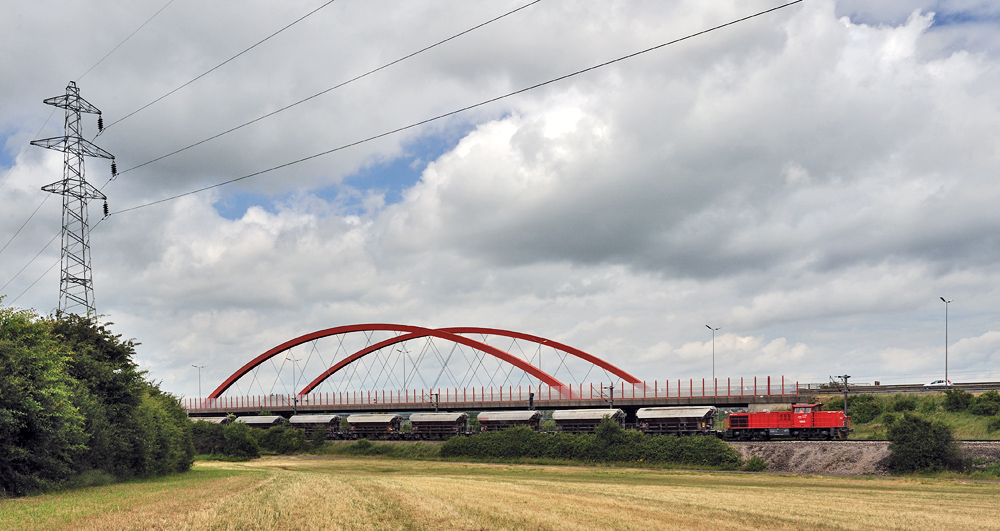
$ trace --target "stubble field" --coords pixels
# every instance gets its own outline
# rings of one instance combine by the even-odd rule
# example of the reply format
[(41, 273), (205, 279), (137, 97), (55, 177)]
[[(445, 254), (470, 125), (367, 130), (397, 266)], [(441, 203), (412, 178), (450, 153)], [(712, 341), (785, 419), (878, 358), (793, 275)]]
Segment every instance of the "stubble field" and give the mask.
[(667, 471), (606, 468), (479, 464), (370, 459), (275, 457), (244, 463), (198, 462), (189, 474), (0, 502), (0, 529), (155, 530), (372, 529), (464, 529), (713, 529), (947, 529), (951, 530), (1000, 529), (1000, 483), (921, 479), (859, 478)]

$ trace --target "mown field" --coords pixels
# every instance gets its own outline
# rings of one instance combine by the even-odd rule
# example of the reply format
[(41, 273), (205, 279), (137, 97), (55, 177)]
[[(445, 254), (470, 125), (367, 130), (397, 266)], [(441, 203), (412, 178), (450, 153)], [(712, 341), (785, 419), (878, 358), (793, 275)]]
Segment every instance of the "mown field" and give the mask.
[(925, 479), (846, 478), (577, 467), (480, 464), (374, 459), (295, 457), (270, 457), (244, 463), (198, 462), (188, 474), (33, 497), (0, 501), (0, 529), (146, 530), (381, 529), (560, 529), (901, 529), (1000, 529), (1000, 483)]

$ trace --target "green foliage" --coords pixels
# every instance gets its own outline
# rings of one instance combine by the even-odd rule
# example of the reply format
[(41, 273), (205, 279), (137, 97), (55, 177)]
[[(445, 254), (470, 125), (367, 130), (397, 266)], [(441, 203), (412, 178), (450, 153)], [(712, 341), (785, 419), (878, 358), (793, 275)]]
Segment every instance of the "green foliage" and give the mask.
[(877, 418), (882, 412), (882, 406), (878, 398), (873, 395), (865, 394), (852, 396), (848, 397), (848, 412), (852, 422), (860, 424), (865, 424), (870, 422)]
[(440, 445), (422, 442), (408, 442), (374, 443), (364, 438), (355, 442), (341, 441), (330, 441), (315, 449), (315, 453), (322, 455), (373, 456), (406, 459), (432, 459), (440, 457)]
[(972, 414), (982, 416), (993, 416), (1000, 412), (1000, 403), (975, 400), (967, 411)]
[(954, 412), (965, 411), (971, 405), (973, 398), (971, 394), (961, 389), (950, 389), (945, 391), (945, 396), (944, 407), (947, 411)]
[(916, 397), (911, 395), (906, 395), (898, 394), (894, 396), (891, 407), (892, 411), (898, 412), (911, 411), (915, 411), (917, 407), (918, 401)]
[(646, 436), (636, 431), (624, 430), (615, 422), (606, 418), (593, 434), (546, 434), (536, 432), (526, 427), (517, 427), (506, 430), (450, 439), (441, 445), (441, 456), (507, 460), (518, 459), (551, 459), (611, 463), (637, 462), (646, 463), (672, 463), (735, 469), (740, 465), (740, 458), (737, 452), (720, 440), (713, 437)]
[(327, 429), (324, 425), (324, 427), (315, 429), (309, 439), (309, 446), (314, 449), (319, 447), (326, 441), (327, 433)]
[(77, 385), (67, 371), (68, 353), (51, 335), (51, 323), (39, 319), (31, 312), (0, 308), (0, 496), (22, 495), (54, 487), (77, 471), (76, 461), (86, 450), (85, 420), (73, 402), (72, 394)]
[(177, 398), (150, 385), (146, 390), (137, 412), (139, 423), (143, 428), (143, 441), (139, 448), (142, 452), (142, 467), (132, 471), (135, 475), (146, 477), (187, 471), (193, 462), (194, 454), (191, 423), (187, 418), (187, 412), (180, 404)]
[(240, 459), (248, 459), (255, 458), (260, 456), (260, 449), (255, 438), (251, 433), (251, 428), (244, 423), (240, 422), (233, 422), (223, 428), (224, 442), (223, 454), (232, 457)]
[(924, 471), (936, 471), (948, 468), (959, 468), (961, 462), (951, 430), (944, 423), (926, 421), (911, 413), (907, 412), (888, 429), (888, 437), (891, 442), (889, 467), (895, 472), (902, 473)]
[(480, 424), (479, 419), (474, 417), (479, 412), (469, 413), (470, 417), (468, 421), (468, 428), (471, 433), (478, 433), (480, 430)]
[(218, 424), (202, 420), (198, 420), (192, 423), (192, 439), (193, 445), (197, 454), (223, 454), (225, 447), (224, 425)]
[(880, 419), (881, 423), (885, 426), (890, 426), (896, 422), (899, 418), (897, 414), (890, 412), (886, 412), (881, 415)]
[(968, 408), (968, 412), (975, 415), (984, 416), (993, 416), (1000, 412), (1000, 394), (993, 390), (984, 393), (973, 399), (970, 406)]
[(823, 411), (843, 411), (844, 407), (844, 401), (842, 396), (838, 396), (826, 401), (823, 407)]
[(917, 409), (918, 412), (924, 414), (932, 414), (940, 410), (942, 404), (940, 399), (936, 396), (926, 396), (921, 398), (918, 404)]
[(93, 318), (62, 314), (48, 318), (40, 318), (32, 312), (3, 308), (0, 312), (0, 416), (0, 495), (16, 495), (63, 486), (88, 483), (89, 478), (113, 478), (117, 480), (186, 471), (193, 460), (190, 423), (176, 398), (160, 391), (157, 385), (146, 380), (133, 361), (135, 343), (122, 339)]
[(287, 428), (283, 426), (276, 426), (266, 429), (261, 429), (251, 430), (251, 433), (256, 441), (260, 450), (276, 454), (294, 454), (304, 451), (308, 446), (304, 431), (292, 428)]
[(541, 431), (546, 432), (553, 432), (557, 431), (557, 425), (555, 421), (551, 419), (541, 421), (540, 427)]
[(1000, 414), (989, 421), (989, 423), (987, 426), (987, 430), (991, 433), (996, 431), (1000, 431)]
[(761, 472), (767, 470), (767, 464), (765, 460), (759, 456), (753, 456), (747, 460), (742, 469), (749, 472)]

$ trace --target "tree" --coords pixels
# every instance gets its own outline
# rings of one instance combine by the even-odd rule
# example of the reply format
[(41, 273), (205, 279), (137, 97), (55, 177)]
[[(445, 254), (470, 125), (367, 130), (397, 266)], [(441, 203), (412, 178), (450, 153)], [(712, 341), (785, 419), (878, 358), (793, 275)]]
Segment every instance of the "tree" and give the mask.
[(940, 421), (929, 422), (910, 412), (904, 412), (902, 417), (888, 427), (888, 437), (891, 442), (889, 467), (895, 472), (902, 473), (924, 471), (934, 471), (949, 468), (958, 468), (960, 461), (959, 453), (950, 428)]
[(260, 453), (260, 449), (256, 440), (250, 432), (249, 426), (242, 422), (234, 422), (224, 427), (224, 454), (241, 459), (249, 459), (259, 457)]
[(21, 495), (54, 487), (77, 471), (75, 461), (85, 450), (84, 418), (72, 401), (75, 382), (66, 369), (67, 351), (51, 337), (51, 323), (40, 319), (32, 312), (0, 307), (0, 419), (0, 496)]

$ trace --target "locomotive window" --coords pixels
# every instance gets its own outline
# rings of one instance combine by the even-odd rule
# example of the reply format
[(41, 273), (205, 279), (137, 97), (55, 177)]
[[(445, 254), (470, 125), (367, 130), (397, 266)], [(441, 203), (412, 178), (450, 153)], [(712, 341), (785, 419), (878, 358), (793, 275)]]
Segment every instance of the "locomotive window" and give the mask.
[(748, 422), (748, 417), (744, 416), (732, 416), (729, 418), (731, 427), (748, 427), (749, 423)]

